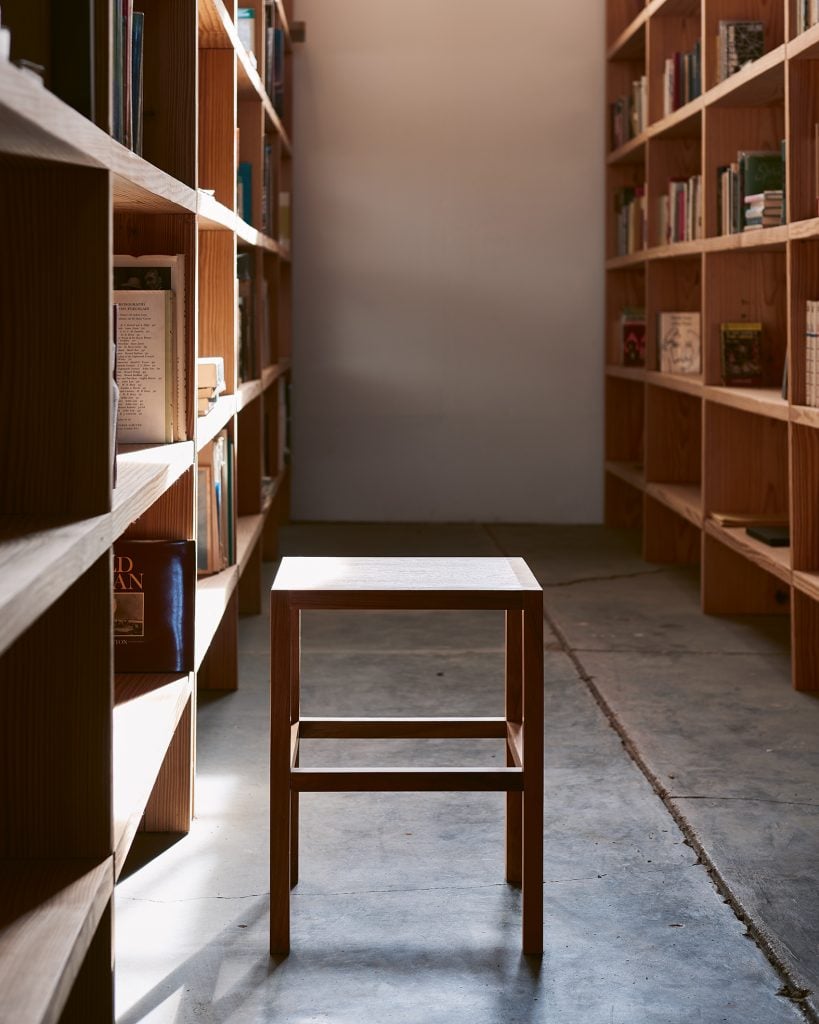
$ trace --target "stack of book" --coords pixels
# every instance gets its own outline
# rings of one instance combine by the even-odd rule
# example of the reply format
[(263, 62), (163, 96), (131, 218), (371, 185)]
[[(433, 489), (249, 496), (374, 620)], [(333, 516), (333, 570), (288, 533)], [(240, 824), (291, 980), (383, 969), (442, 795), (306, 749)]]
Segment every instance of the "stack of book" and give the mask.
[(623, 309), (619, 321), (620, 356), (622, 366), (642, 367), (645, 365), (645, 309), (641, 307), (628, 307)]
[(117, 421), (117, 442), (155, 444), (186, 440), (186, 360), (184, 255), (129, 256), (115, 255), (113, 275), (116, 337), (116, 361), (119, 398)]
[(718, 70), (718, 80), (723, 81), (763, 55), (764, 47), (764, 26), (761, 21), (747, 20), (720, 20), (718, 28), (717, 50)]
[(646, 247), (646, 189), (644, 185), (618, 189), (615, 193), (616, 235), (616, 252), (618, 256), (627, 255), (640, 251)]
[[(737, 162), (717, 167), (717, 218), (720, 234), (730, 234), (744, 231), (746, 223), (746, 205), (753, 207), (765, 193), (779, 194), (779, 201), (770, 200), (769, 210), (779, 209), (777, 224), (785, 222), (784, 185), (785, 181), (783, 156), (781, 151), (742, 151), (737, 154)], [(770, 223), (761, 224), (752, 222), (752, 227), (774, 226)]]
[(700, 313), (696, 311), (680, 311), (678, 312), (660, 312), (657, 316), (657, 335), (659, 359), (659, 368), (661, 372), (683, 374), (699, 374), (701, 370), (701, 342)]
[(782, 189), (765, 190), (764, 192), (744, 196), (744, 231), (776, 226), (784, 223), (784, 198)]
[(697, 174), (687, 179), (670, 179), (667, 193), (659, 198), (659, 244), (669, 244), (682, 241), (689, 241), (703, 237), (703, 212), (701, 175)]
[(618, 97), (610, 106), (611, 148), (615, 150), (644, 131), (647, 126), (647, 78), (644, 74), (640, 79), (636, 80), (632, 83), (632, 91), (630, 95)]
[(797, 33), (800, 33), (819, 22), (819, 0), (797, 0), (797, 10), (796, 14), (797, 28)]
[(207, 415), (216, 404), (219, 395), (225, 392), (226, 388), (224, 373), (224, 362), (222, 357), (198, 357), (197, 362), (197, 410), (198, 416)]
[(235, 562), (234, 464), (233, 444), (226, 429), (200, 452), (198, 461), (197, 558), (197, 571), (200, 576), (219, 572)]
[(691, 52), (677, 52), (665, 61), (663, 79), (663, 91), (664, 117), (701, 95), (702, 90), (701, 61), (701, 44), (699, 40)]
[(808, 300), (806, 304), (806, 333), (805, 350), (806, 356), (805, 369), (805, 404), (814, 407), (819, 407), (819, 300)]

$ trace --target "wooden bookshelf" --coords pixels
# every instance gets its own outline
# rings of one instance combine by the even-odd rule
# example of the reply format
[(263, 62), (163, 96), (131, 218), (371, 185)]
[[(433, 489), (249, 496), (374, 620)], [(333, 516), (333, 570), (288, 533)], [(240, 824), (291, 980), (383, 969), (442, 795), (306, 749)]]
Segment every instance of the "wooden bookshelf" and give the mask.
[[(44, 66), (44, 81), (10, 63), (0, 63), (0, 216), (3, 222), (0, 368), (9, 385), (1, 416), (5, 439), (0, 488), (0, 740), (4, 761), (0, 791), (0, 1024), (100, 1024), (113, 1020), (112, 892), (138, 829), (185, 833), (193, 813), (197, 689), (238, 686), (238, 615), (261, 608), (261, 564), (277, 554), (278, 527), (288, 517), (290, 469), (286, 435), (292, 348), (290, 229), (280, 211), (293, 188), (291, 63), (295, 50), (291, 0), (248, 0), (256, 13), (253, 54), (240, 43), (233, 0), (133, 0), (145, 16), (143, 150), (140, 156), (114, 139), (114, 56), (108, 8), (99, 4), (90, 51), (71, 54), (87, 93), (69, 96), (49, 26), (54, 0), (3, 0), (3, 21), (12, 33), (12, 55)], [(237, 446), (232, 482), (235, 517), (234, 564), (198, 581), (193, 664), (178, 674), (113, 674), (112, 547), (120, 539), (197, 539), (197, 465), (223, 429)], [(186, 439), (172, 444), (119, 446), (114, 477), (111, 442), (112, 255), (182, 254), (185, 258)], [(196, 416), (196, 358), (203, 355), (223, 356), (227, 388), (207, 416)], [(237, 258), (246, 252), (253, 273), (252, 322), (239, 363)], [(266, 12), (283, 39), (284, 63), (274, 94), (267, 95)], [(250, 215), (237, 211), (238, 163), (251, 164)]]
[[(605, 361), (606, 423), (605, 495), (607, 523), (641, 528), (646, 560), (701, 564), (703, 611), (714, 614), (791, 613), (793, 686), (807, 690), (819, 690), (819, 409), (806, 406), (806, 301), (819, 298), (819, 223), (815, 179), (815, 125), (819, 123), (819, 24), (797, 33), (796, 4), (779, 0), (608, 0), (607, 67), (609, 101), (626, 93), (632, 80), (647, 75), (648, 121), (640, 134), (607, 154), (607, 203), (623, 185), (646, 183), (647, 248), (625, 254), (617, 252), (615, 232), (608, 230)], [(736, 159), (738, 150), (777, 150), (786, 141), (786, 224), (722, 236), (717, 215), (717, 168)], [(766, 348), (765, 377), (757, 387), (726, 387), (721, 378), (719, 324), (741, 320), (763, 323)], [(661, 373), (658, 364), (657, 313), (688, 310), (701, 315), (702, 372), (688, 376)], [(702, 174), (703, 237), (667, 245), (659, 236), (659, 200), (669, 179)], [(720, 83), (717, 79), (717, 30), (720, 19), (759, 19), (765, 24), (763, 56)], [(662, 104), (664, 60), (691, 49), (699, 39), (702, 47), (703, 94), (667, 115)], [(638, 307), (646, 311), (646, 368), (622, 367), (620, 363), (619, 315), (623, 309)], [(751, 537), (744, 526), (723, 526), (713, 517), (721, 513), (785, 519), (790, 527), (790, 547), (773, 547)], [(782, 376), (787, 361), (788, 397), (783, 397)]]

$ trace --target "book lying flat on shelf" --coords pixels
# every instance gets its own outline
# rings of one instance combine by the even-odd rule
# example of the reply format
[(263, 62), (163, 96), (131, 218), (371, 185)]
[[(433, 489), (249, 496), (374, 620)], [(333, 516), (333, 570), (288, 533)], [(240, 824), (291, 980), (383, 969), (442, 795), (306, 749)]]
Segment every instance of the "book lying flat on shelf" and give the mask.
[(773, 514), (759, 513), (729, 513), (711, 512), (710, 517), (720, 525), (728, 528), (735, 527), (762, 526), (778, 526), (787, 525), (788, 521), (787, 516), (780, 513)]
[[(164, 335), (160, 334), (159, 323), (155, 321), (147, 335), (148, 323), (142, 322), (142, 339), (138, 346), (133, 339), (128, 351), (119, 352), (118, 367), (120, 388), (124, 393), (126, 382), (131, 398), (128, 407), (128, 427), (119, 440), (126, 442), (159, 443), (158, 431), (140, 428), (140, 422), (148, 413), (148, 407), (143, 404), (150, 392), (152, 422), (156, 423), (159, 383), (157, 376), (160, 366), (165, 366), (166, 379), (163, 384), (170, 390), (170, 441), (187, 441), (187, 366), (185, 316), (185, 257), (181, 255), (117, 256), (113, 257), (115, 300), (120, 306), (120, 317), (136, 328), (133, 309), (130, 314), (127, 307), (136, 303), (136, 293), (166, 293), (170, 299), (170, 313), (166, 312)], [(146, 377), (144, 363), (150, 351), (152, 375)], [(138, 435), (151, 433), (153, 438)], [(150, 304), (156, 307), (156, 299)], [(126, 410), (121, 407), (121, 416)]]
[(193, 669), (195, 608), (195, 543), (187, 540), (150, 540), (132, 541), (120, 539), (113, 546), (113, 594), (114, 666), (116, 672), (141, 672), (160, 673), (185, 672)]
[(700, 313), (692, 311), (660, 312), (657, 316), (657, 331), (659, 362), (660, 372), (682, 374), (699, 374), (701, 370), (701, 348)]
[(759, 386), (762, 382), (763, 375), (762, 352), (762, 323), (729, 322), (720, 324), (722, 383), (727, 386)]
[(773, 526), (758, 525), (746, 527), (746, 533), (751, 537), (773, 547), (788, 547), (790, 544), (790, 535), (789, 526), (785, 525)]

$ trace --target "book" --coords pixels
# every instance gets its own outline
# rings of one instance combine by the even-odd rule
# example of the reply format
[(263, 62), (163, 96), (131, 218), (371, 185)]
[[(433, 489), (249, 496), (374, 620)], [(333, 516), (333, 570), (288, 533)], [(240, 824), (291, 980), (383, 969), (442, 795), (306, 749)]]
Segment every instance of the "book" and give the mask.
[(778, 526), (787, 525), (788, 521), (787, 515), (780, 513), (771, 514), (763, 513), (729, 513), (713, 512), (709, 515), (715, 522), (727, 528), (735, 527), (760, 526), (764, 525), (771, 526)]
[(195, 589), (195, 544), (186, 540), (120, 540), (113, 545), (113, 606), (114, 666), (116, 672), (170, 673), (192, 671), (194, 657)]
[(171, 443), (174, 438), (172, 343), (173, 323), (173, 293), (168, 290), (114, 290), (113, 297), (118, 309), (118, 381), (120, 394), (117, 427), (117, 441), (121, 443)]
[(764, 26), (761, 21), (751, 20), (720, 20), (718, 24), (717, 52), (718, 68), (717, 79), (722, 81), (739, 71), (748, 64), (760, 58), (764, 51)]
[(237, 169), (237, 214), (248, 224), (252, 224), (252, 165), (248, 162), (240, 162)]
[(198, 507), (197, 512), (198, 534), (197, 569), (200, 576), (220, 572), (230, 564), (235, 544), (233, 482), (233, 459), (232, 444), (227, 430), (223, 430), (199, 453), (198, 470)]
[(762, 324), (747, 322), (728, 322), (720, 324), (722, 383), (727, 386), (755, 386), (762, 383), (763, 374), (762, 353)]
[(819, 300), (806, 300), (805, 357), (805, 405), (813, 407), (819, 406), (819, 344)]
[(683, 374), (699, 374), (701, 370), (701, 346), (700, 313), (691, 311), (661, 312), (657, 314), (657, 339), (659, 358), (659, 368), (661, 372)]
[(187, 441), (187, 350), (185, 296), (185, 258), (183, 254), (171, 255), (158, 254), (141, 256), (114, 255), (114, 288), (120, 291), (143, 290), (161, 290), (170, 291), (172, 297), (173, 317), (170, 333), (170, 350), (172, 393), (172, 441)]
[(751, 537), (757, 539), (770, 546), (775, 547), (788, 547), (790, 544), (790, 534), (788, 525), (758, 525), (746, 527), (746, 533)]
[(236, 11), (236, 24), (239, 39), (255, 66), (255, 7), (238, 7)]
[(641, 367), (645, 365), (645, 311), (641, 308), (623, 309), (619, 324), (621, 348), (620, 354), (622, 366), (628, 366)]
[(226, 388), (224, 372), (224, 359), (220, 356), (199, 356), (197, 360), (197, 386), (198, 390), (206, 388), (217, 394), (223, 393)]
[(255, 329), (255, 292), (252, 253), (240, 252), (236, 256), (237, 293), (238, 372), (240, 381), (260, 378), (257, 355)]
[(142, 155), (143, 135), (143, 46), (144, 12), (134, 11), (132, 17), (131, 68), (131, 147), (137, 155)]

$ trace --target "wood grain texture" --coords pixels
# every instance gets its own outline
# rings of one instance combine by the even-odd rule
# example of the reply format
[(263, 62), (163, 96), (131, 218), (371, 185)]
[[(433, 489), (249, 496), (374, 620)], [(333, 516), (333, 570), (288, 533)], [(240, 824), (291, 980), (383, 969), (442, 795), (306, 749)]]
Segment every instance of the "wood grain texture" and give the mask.
[(819, 647), (816, 642), (819, 630), (819, 593), (815, 587), (809, 595), (797, 589), (793, 594), (792, 635), (792, 679), (794, 688), (801, 691), (819, 691)]
[(288, 954), (290, 949), (290, 828), (291, 824), (290, 792), (291, 660), (291, 613), (285, 594), (273, 591), (271, 595), (271, 676), (270, 751), (270, 954)]
[(222, 0), (199, 0), (198, 9), (198, 40), (200, 49), (209, 48), (220, 48), (227, 49), (232, 51), (238, 42), (238, 38), (234, 23)]
[[(690, 515), (681, 514), (678, 503), (657, 500), (652, 493), (652, 487), (661, 485), (649, 485), (646, 492), (645, 513), (645, 525), (643, 537), (643, 557), (647, 562), (667, 564), (698, 564), (700, 560), (701, 532), (698, 526), (691, 521)], [(683, 506), (689, 513), (694, 511), (688, 504)], [(663, 497), (671, 497), (666, 491)]]
[[(235, 239), (232, 234), (225, 232), (204, 231), (199, 234), (199, 278), (200, 298), (198, 310), (199, 343), (199, 356), (221, 356), (224, 361), (225, 379), (227, 394), (234, 395), (237, 384), (236, 317), (237, 292), (235, 263), (236, 259)], [(215, 410), (202, 419), (208, 421), (214, 414)]]
[(605, 378), (605, 417), (606, 439), (605, 457), (607, 461), (618, 462), (643, 463), (644, 439), (645, 391), (641, 382), (634, 382), (617, 378)]
[(696, 484), (650, 483), (646, 485), (646, 494), (654, 500), (688, 521), (693, 526), (700, 528), (703, 522), (702, 501), (702, 495), (701, 488)]
[[(0, 513), (82, 519), (99, 515), (110, 510), (110, 343), (111, 329), (108, 177), (103, 171), (9, 159), (0, 163), (0, 218), (5, 236), (15, 242), (0, 249), (0, 265), (5, 295), (15, 299), (0, 303), (0, 374), (9, 383), (0, 414), (0, 430), (8, 441), (0, 457)], [(42, 280), (48, 280), (48, 301), (43, 301)]]
[(794, 424), (791, 428), (790, 441), (791, 479), (791, 537), (793, 568), (802, 571), (812, 572), (819, 569), (819, 532), (816, 527), (819, 520), (819, 491), (816, 484), (819, 479), (819, 430)]
[(507, 738), (506, 718), (367, 718), (363, 719), (303, 717), (298, 721), (300, 739), (374, 739)]
[(433, 769), (419, 768), (295, 768), (290, 773), (290, 785), (297, 792), (501, 792), (523, 789), (523, 771), (515, 768), (479, 768), (437, 767)]
[(190, 705), (193, 688), (192, 674), (179, 675), (117, 675), (115, 683), (116, 705), (114, 709), (114, 798), (113, 802), (115, 867), (118, 878), (137, 830), (177, 735), (178, 744), (171, 754), (157, 795), (166, 819), (185, 827), (158, 830), (186, 831), (190, 820), (192, 776), (191, 719), (187, 717), (187, 740), (178, 732), (186, 730), (182, 720)]
[(608, 468), (612, 464), (606, 463), (607, 467), (604, 480), (604, 523), (609, 526), (630, 529), (639, 529), (643, 522), (643, 487), (624, 480)]
[(115, 1015), (114, 1000), (113, 917), (112, 902), (109, 901), (105, 907), (63, 1010), (59, 1019), (60, 1024), (110, 1024)]
[(252, 216), (251, 225), (258, 230), (262, 225), (261, 212), (263, 169), (264, 115), (262, 105), (256, 95), (252, 94), (249, 98), (241, 99), (238, 105), (237, 122), (240, 134), (239, 161), (251, 164), (252, 200), (251, 204)]
[(264, 516), (255, 517), (260, 520), (260, 526), (256, 541), (246, 552), (244, 557), (239, 563), (240, 577), (238, 587), (238, 608), (240, 616), (261, 614), (262, 608), (261, 569), (261, 528)]
[(788, 425), (782, 422), (709, 402), (705, 402), (705, 432), (703, 490), (704, 512), (759, 512), (788, 515), (789, 489), (788, 454)]
[(0, 772), (0, 859), (53, 858), (87, 858), (100, 861), (111, 854), (112, 640), (111, 556), (108, 550), (0, 658), (0, 748), (3, 752), (4, 771)]
[(197, 19), (197, 0), (176, 0), (172, 4), (162, 0), (135, 0), (134, 8), (145, 12), (145, 21), (151, 30), (145, 32), (143, 47), (143, 109), (144, 157), (150, 162), (191, 187), (197, 185)]
[(646, 279), (644, 269), (640, 267), (612, 273), (607, 276), (606, 295), (606, 364), (613, 369), (616, 368), (632, 374), (638, 374), (642, 371), (633, 367), (621, 367), (623, 355), (621, 317), (624, 308), (645, 308), (646, 298)]
[(236, 64), (232, 49), (199, 49), (199, 187), (214, 190), (216, 200), (232, 211), (236, 209), (236, 175), (235, 152), (236, 112)]
[(259, 398), (243, 408), (238, 415), (236, 423), (236, 495), (238, 512), (240, 516), (257, 514), (261, 512), (262, 503), (261, 486), (263, 450), (262, 427), (263, 427), (262, 402)]
[[(652, 141), (649, 149), (648, 176), (649, 195), (658, 197), (667, 193), (669, 181), (676, 178), (688, 178), (701, 172), (702, 162), (702, 151), (700, 127), (696, 122), (691, 125), (691, 137), (675, 138), (660, 137)], [(666, 244), (664, 238), (660, 236), (659, 221), (659, 205), (656, 201), (648, 203), (648, 237), (650, 246), (661, 246)]]
[(540, 587), (521, 558), (450, 558), (288, 557), (283, 559), (272, 585), (274, 591), (288, 592), (293, 605), (300, 603), (293, 593), (337, 594), (344, 593), (394, 593), (417, 597), (419, 604), (423, 604), (425, 592), (436, 592), (448, 594), (462, 592), (465, 599), (474, 593), (540, 591)]
[[(113, 860), (109, 857), (99, 862), (47, 860), (30, 862), (0, 861), (0, 990), (3, 994), (0, 1017), (3, 1024), (57, 1024), (82, 965), (113, 892)], [(107, 987), (96, 990), (96, 1004), (107, 1002), (111, 1021), (113, 987), (109, 976)], [(95, 1023), (105, 1018), (96, 1014), (86, 1019)]]
[(193, 490), (193, 445), (189, 440), (175, 444), (160, 444), (155, 447), (119, 454), (117, 471), (117, 487), (114, 493), (113, 527), (115, 540), (123, 535), (132, 540), (159, 540), (168, 539), (189, 540), (192, 530)]
[(194, 747), (195, 741), (193, 696), (191, 695), (182, 712), (146, 805), (143, 826), (145, 831), (154, 832), (187, 833), (190, 828), (193, 810), (194, 770)]
[(750, 558), (748, 548), (741, 549), (738, 544), (733, 547), (723, 541), (731, 541), (731, 535), (711, 529), (715, 524), (708, 520), (704, 535), (701, 588), (703, 610), (706, 614), (729, 615), (758, 614), (787, 614), (789, 610), (790, 589), (788, 583), (779, 575), (773, 573), (774, 562), (764, 562), (760, 554), (760, 562)]
[(765, 571), (776, 576), (783, 582), (790, 585), (791, 581), (791, 552), (789, 547), (772, 547), (748, 535), (744, 527), (724, 527), (710, 519), (705, 522), (705, 530), (711, 536), (717, 539), (724, 545)]
[[(646, 269), (646, 367), (651, 371), (659, 370), (659, 361), (657, 333), (657, 316), (663, 312), (686, 311), (700, 312), (702, 308), (702, 256), (651, 262)], [(662, 378), (670, 378), (667, 386), (696, 387), (700, 382), (700, 377), (675, 374), (663, 374)], [(651, 381), (656, 383), (656, 375), (652, 374)]]
[(646, 390), (646, 443), (645, 462), (647, 482), (660, 482), (698, 484), (701, 478), (702, 442), (702, 403), (697, 398), (675, 391), (649, 386)]
[[(212, 589), (206, 584), (218, 577), (200, 581), (197, 589), (197, 685), (200, 689), (234, 690), (238, 688), (238, 596), (235, 589), (238, 578), (238, 567), (234, 567), (219, 575), (226, 578)], [(199, 651), (202, 651), (202, 661), (198, 660)]]
[(622, 34), (635, 31), (639, 26), (644, 24), (648, 13), (642, 0), (612, 0), (606, 5), (607, 17), (607, 45), (612, 46)]
[(65, 524), (14, 516), (0, 516), (0, 654), (11, 646), (33, 622), (72, 586), (110, 546), (112, 539), (110, 515)]

